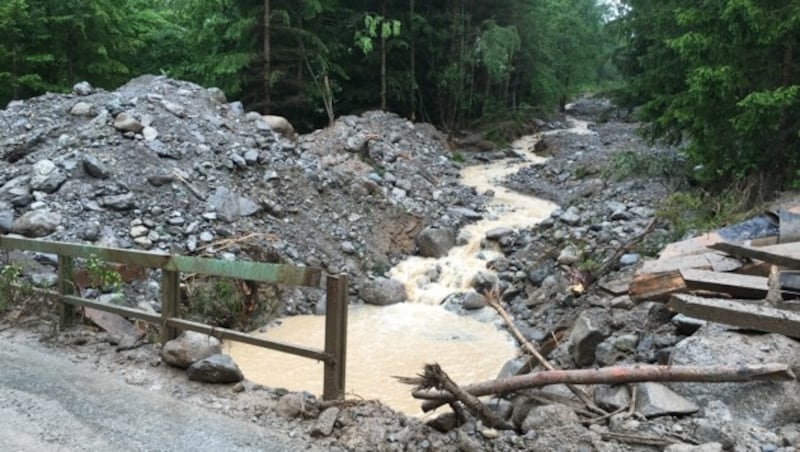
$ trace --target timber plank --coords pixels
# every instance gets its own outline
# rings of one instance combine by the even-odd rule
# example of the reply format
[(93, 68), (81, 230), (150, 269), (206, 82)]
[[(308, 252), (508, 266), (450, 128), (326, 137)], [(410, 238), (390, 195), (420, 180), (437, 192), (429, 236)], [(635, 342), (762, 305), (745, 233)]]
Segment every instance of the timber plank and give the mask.
[(642, 301), (646, 300), (659, 301), (667, 301), (672, 294), (688, 291), (688, 289), (678, 269), (670, 272), (660, 273), (641, 274), (634, 277), (630, 284), (629, 293), (630, 298), (635, 301)]
[(687, 268), (710, 269), (721, 272), (738, 270), (743, 264), (739, 259), (733, 258), (718, 252), (707, 252), (701, 254), (693, 254), (649, 261), (646, 261), (638, 271), (640, 273), (657, 273), (668, 272)]
[(766, 297), (768, 290), (768, 278), (764, 277), (735, 274), (693, 269), (681, 269), (680, 273), (687, 287), (691, 290), (704, 290), (729, 294), (734, 298), (762, 299)]
[(777, 309), (764, 304), (743, 303), (735, 300), (704, 298), (683, 294), (674, 294), (667, 305), (671, 310), (692, 317), (759, 331), (782, 334), (791, 337), (800, 339), (800, 314), (785, 310)]
[(727, 242), (720, 242), (709, 246), (709, 248), (721, 251), (737, 257), (756, 259), (771, 263), (776, 265), (800, 269), (800, 242), (789, 243), (759, 247), (755, 247), (743, 245), (738, 245)]

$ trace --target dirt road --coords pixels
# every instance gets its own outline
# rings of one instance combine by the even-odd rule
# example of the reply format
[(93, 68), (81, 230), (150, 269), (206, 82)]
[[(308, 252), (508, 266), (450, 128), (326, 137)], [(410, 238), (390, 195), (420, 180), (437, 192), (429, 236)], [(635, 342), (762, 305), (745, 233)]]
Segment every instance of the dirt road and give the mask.
[(81, 451), (256, 451), (312, 450), (309, 446), (286, 436), (278, 436), (255, 426), (152, 392), (104, 377), (89, 367), (51, 355), (46, 355), (28, 346), (0, 338), (0, 444), (0, 451), (31, 451), (46, 450)]

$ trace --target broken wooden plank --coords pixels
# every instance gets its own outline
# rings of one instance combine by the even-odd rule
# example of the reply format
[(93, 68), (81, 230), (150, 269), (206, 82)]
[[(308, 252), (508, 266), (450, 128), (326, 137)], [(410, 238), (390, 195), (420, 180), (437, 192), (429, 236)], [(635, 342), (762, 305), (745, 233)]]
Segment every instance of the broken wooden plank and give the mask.
[(630, 285), (629, 294), (630, 298), (635, 301), (651, 300), (654, 301), (667, 301), (671, 295), (675, 293), (686, 292), (688, 289), (678, 269), (670, 272), (644, 274), (635, 276)]
[(685, 256), (695, 254), (702, 254), (707, 252), (707, 248), (711, 245), (724, 241), (716, 232), (708, 233), (689, 239), (671, 243), (665, 246), (659, 254), (659, 259), (667, 259), (680, 256)]
[(766, 297), (768, 290), (768, 278), (764, 277), (743, 275), (702, 270), (692, 269), (682, 269), (680, 272), (686, 286), (691, 290), (703, 290), (730, 294), (734, 298), (762, 299)]
[(598, 283), (599, 287), (605, 290), (613, 295), (623, 295), (628, 293), (631, 281), (631, 276), (625, 276), (623, 277), (603, 280)]
[(676, 256), (670, 258), (646, 261), (638, 271), (639, 274), (648, 273), (657, 273), (668, 272), (687, 268), (708, 269), (721, 272), (735, 271), (743, 265), (739, 259), (733, 258), (718, 252), (706, 252), (702, 254), (695, 254), (683, 256)]
[(755, 305), (751, 303), (743, 303), (733, 300), (702, 298), (684, 294), (675, 294), (670, 299), (667, 306), (674, 311), (692, 317), (759, 331), (782, 334), (791, 337), (800, 339), (800, 314), (763, 305)]
[(136, 338), (141, 334), (131, 322), (127, 320), (123, 317), (117, 314), (109, 312), (105, 312), (94, 308), (84, 307), (85, 316), (102, 329), (113, 335), (124, 337)]
[(735, 257), (756, 259), (782, 266), (800, 269), (800, 242), (782, 244), (759, 247), (755, 247), (743, 245), (738, 245), (727, 242), (720, 242), (709, 246), (709, 248), (725, 252)]

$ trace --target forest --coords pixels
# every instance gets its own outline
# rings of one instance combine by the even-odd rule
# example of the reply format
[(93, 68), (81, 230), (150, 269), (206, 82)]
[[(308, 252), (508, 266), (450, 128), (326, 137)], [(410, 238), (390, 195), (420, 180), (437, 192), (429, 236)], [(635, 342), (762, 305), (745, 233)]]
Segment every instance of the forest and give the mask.
[(392, 111), (413, 120), (432, 122), (447, 131), (474, 129), (490, 130), (499, 124), (520, 123), (562, 108), (571, 97), (590, 91), (609, 95), (643, 122), (646, 135), (681, 145), (700, 182), (712, 185), (754, 179), (771, 188), (785, 188), (800, 184), (800, 134), (800, 88), (795, 81), (795, 55), (800, 37), (800, 2), (769, 2), (762, 0), (628, 0), (609, 2), (594, 0), (429, 0), (126, 0), (3, 0), (0, 4), (0, 105), (49, 91), (65, 92), (82, 79), (111, 90), (142, 73), (161, 74), (223, 89), (230, 99), (240, 99), (248, 109), (289, 117), (301, 131), (323, 126), (338, 116), (376, 108)]

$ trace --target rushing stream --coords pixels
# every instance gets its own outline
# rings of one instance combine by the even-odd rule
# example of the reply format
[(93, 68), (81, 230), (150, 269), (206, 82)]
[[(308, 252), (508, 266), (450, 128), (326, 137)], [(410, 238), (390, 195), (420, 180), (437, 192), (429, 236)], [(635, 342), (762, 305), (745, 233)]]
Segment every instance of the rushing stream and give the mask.
[[(406, 283), (409, 302), (385, 307), (351, 306), (349, 311), (346, 380), (348, 397), (380, 400), (395, 409), (411, 415), (420, 415), (420, 402), (411, 398), (409, 386), (398, 383), (392, 376), (413, 376), (420, 372), (425, 363), (438, 362), (457, 383), (464, 384), (494, 378), (505, 362), (516, 356), (516, 347), (507, 333), (492, 322), (484, 322), (445, 310), (440, 304), (451, 293), (466, 291), (475, 273), (485, 270), (487, 262), (500, 256), (499, 252), (481, 249), (481, 241), (488, 230), (501, 226), (515, 228), (530, 226), (547, 217), (557, 206), (549, 202), (514, 192), (498, 185), (503, 178), (527, 165), (544, 163), (545, 159), (532, 154), (538, 135), (522, 137), (512, 145), (521, 159), (505, 159), (486, 165), (468, 166), (461, 171), (462, 183), (483, 192), (491, 190), (495, 193), (486, 219), (465, 227), (470, 239), (466, 245), (453, 248), (448, 255), (440, 259), (411, 257), (391, 269), (390, 276)], [(311, 392), (320, 396), (322, 389), (322, 364), (310, 360), (228, 341), (225, 351), (234, 358), (248, 379), (270, 386)], [(282, 319), (281, 324), (261, 334), (267, 338), (322, 349), (324, 342), (324, 316), (296, 316)], [(571, 120), (573, 127), (560, 132), (591, 133), (583, 121)], [(439, 275), (436, 282), (430, 282), (426, 274), (435, 268)]]

